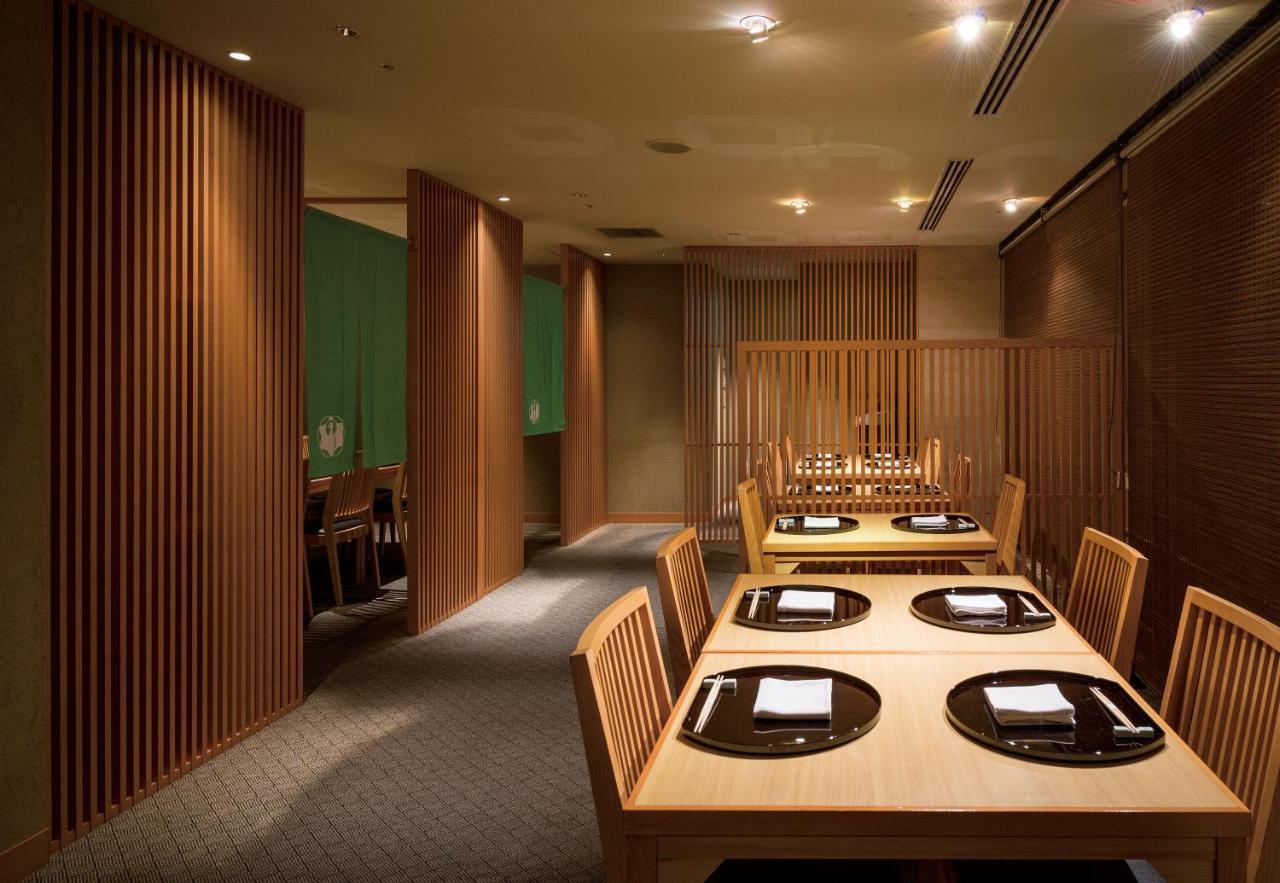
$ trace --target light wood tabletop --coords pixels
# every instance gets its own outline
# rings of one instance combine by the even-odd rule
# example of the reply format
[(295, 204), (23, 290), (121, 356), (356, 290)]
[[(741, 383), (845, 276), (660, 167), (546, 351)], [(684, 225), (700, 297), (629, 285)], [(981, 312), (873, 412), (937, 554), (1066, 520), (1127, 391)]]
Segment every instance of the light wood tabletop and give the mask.
[[(875, 561), (880, 560), (984, 560), (988, 573), (993, 573), (997, 539), (980, 524), (976, 530), (952, 533), (929, 533), (904, 531), (894, 527), (891, 521), (914, 513), (859, 512), (850, 514), (860, 523), (856, 530), (827, 534), (792, 534), (779, 531), (776, 518), (770, 525), (762, 544), (762, 552), (780, 562), (823, 560)], [(779, 518), (788, 517), (784, 512)]]
[(738, 756), (701, 749), (679, 736), (679, 725), (705, 676), (743, 666), (779, 664), (778, 654), (704, 653), (624, 808), (629, 880), (700, 879), (724, 858), (801, 857), (915, 859), (1008, 858), (1148, 858), (1180, 880), (1240, 881), (1249, 822), (1248, 811), (1172, 731), (1158, 753), (1132, 763), (1094, 768), (1037, 763), (987, 750), (956, 732), (945, 718), (945, 696), (950, 688), (965, 678), (1004, 668), (1039, 668), (1073, 671), (1120, 680), (1112, 668), (1097, 654), (872, 653), (804, 654), (803, 664), (848, 672), (872, 684), (883, 698), (880, 722), (862, 738), (826, 751), (789, 757)]
[(921, 465), (915, 462), (905, 463), (900, 461), (883, 465), (876, 461), (863, 455), (851, 457), (842, 455), (838, 462), (834, 460), (818, 460), (809, 465), (804, 458), (800, 458), (796, 464), (794, 472), (796, 478), (807, 479), (838, 478), (865, 481), (899, 480), (904, 481), (920, 480), (922, 473)]
[[(799, 575), (767, 575), (739, 574), (703, 648), (703, 652), (922, 652), (1037, 653), (1093, 653), (1092, 649), (1056, 610), (1057, 621), (1048, 629), (1012, 634), (985, 634), (947, 629), (924, 621), (910, 611), (911, 599), (928, 590), (956, 586), (986, 586), (1026, 591), (1038, 598), (1041, 609), (1053, 610), (1052, 606), (1028, 580), (1021, 576)], [(834, 629), (790, 632), (766, 630), (735, 623), (739, 600), (758, 586), (785, 586), (789, 585), (829, 586), (854, 590), (868, 598), (872, 604), (870, 616), (860, 622)]]

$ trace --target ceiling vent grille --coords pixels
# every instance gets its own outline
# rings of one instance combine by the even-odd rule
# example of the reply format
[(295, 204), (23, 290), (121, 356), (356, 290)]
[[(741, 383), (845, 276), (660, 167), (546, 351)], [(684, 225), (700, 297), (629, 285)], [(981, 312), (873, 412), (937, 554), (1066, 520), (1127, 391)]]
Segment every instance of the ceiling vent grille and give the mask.
[(1011, 32), (1000, 57), (977, 103), (974, 115), (993, 115), (998, 113), (1023, 71), (1030, 58), (1039, 45), (1055, 15), (1063, 4), (1062, 0), (1029, 0), (1018, 22)]
[(603, 227), (598, 229), (601, 234), (610, 239), (658, 239), (665, 238), (659, 231), (653, 228), (627, 227)]
[(966, 160), (949, 160), (936, 186), (920, 224), (919, 230), (926, 231), (935, 230), (972, 163), (972, 159)]

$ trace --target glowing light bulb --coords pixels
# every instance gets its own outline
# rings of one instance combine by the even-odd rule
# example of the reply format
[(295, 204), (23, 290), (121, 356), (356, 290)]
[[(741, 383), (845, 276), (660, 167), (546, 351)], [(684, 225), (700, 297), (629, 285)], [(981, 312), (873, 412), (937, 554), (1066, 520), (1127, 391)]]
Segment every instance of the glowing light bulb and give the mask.
[(796, 215), (804, 215), (812, 204), (810, 201), (799, 199), (793, 200), (788, 204), (794, 208)]
[(778, 22), (771, 17), (759, 14), (747, 16), (740, 20), (740, 26), (746, 31), (751, 43), (760, 43), (769, 39), (771, 31), (777, 27)]
[(958, 17), (953, 23), (954, 29), (959, 38), (967, 44), (976, 41), (987, 21), (986, 15), (981, 12), (974, 12)]
[(914, 200), (907, 198), (903, 198), (895, 201), (898, 207), (900, 212), (908, 212), (914, 204)]
[(1197, 8), (1183, 11), (1175, 14), (1167, 20), (1171, 36), (1176, 40), (1181, 41), (1187, 39), (1192, 33), (1197, 22), (1203, 15), (1203, 10)]
[(249, 54), (242, 51), (232, 51), (227, 54), (232, 59), (241, 62), (247, 62), (251, 61), (251, 57)]
[(1015, 213), (1020, 205), (1021, 199), (1017, 198), (1008, 198), (1003, 203), (1003, 208), (1006, 213)]

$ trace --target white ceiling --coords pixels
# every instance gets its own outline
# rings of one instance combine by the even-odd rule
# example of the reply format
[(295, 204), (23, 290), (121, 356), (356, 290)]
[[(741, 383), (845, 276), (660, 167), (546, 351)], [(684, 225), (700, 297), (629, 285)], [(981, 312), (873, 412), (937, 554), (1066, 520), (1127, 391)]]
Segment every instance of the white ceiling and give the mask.
[[(509, 211), (525, 220), (526, 264), (553, 263), (558, 242), (567, 241), (618, 262), (679, 261), (682, 245), (738, 242), (995, 244), (1263, 4), (1210, 2), (1193, 38), (1180, 45), (1168, 38), (1163, 20), (1184, 4), (1171, 0), (1068, 0), (999, 116), (974, 117), (972, 109), (1023, 3), (956, 0), (490, 0), (365, 0), (224, 0), (198, 3), (167, 0), (99, 0), (104, 9), (307, 110), (306, 189), (313, 196), (402, 196), (405, 168), (418, 167), (489, 200), (510, 194)], [(947, 159), (975, 161), (936, 232), (917, 232), (923, 204), (901, 214), (892, 200), (904, 196), (927, 200)], [(385, 205), (331, 209), (403, 235), (404, 209)], [(990, 19), (977, 45), (962, 46), (948, 24), (957, 14), (983, 8)], [(756, 11), (783, 21), (773, 40), (752, 46), (735, 24)], [(595, 230), (603, 225), (657, 227), (665, 240), (608, 241)], [(644, 147), (653, 138), (679, 138), (694, 147), (687, 155), (660, 155)], [(1025, 199), (1018, 215), (1004, 214), (999, 203), (1010, 195)], [(803, 218), (782, 203), (797, 197), (814, 201)], [(341, 39), (331, 29), (341, 23), (361, 30), (361, 39)], [(240, 65), (225, 56), (232, 48), (250, 52), (254, 61)]]

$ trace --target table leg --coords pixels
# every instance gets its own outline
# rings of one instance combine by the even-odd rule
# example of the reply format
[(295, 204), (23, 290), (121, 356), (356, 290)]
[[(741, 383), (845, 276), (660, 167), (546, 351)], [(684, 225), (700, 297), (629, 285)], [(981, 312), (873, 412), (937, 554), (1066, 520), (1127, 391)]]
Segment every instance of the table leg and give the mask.
[(1214, 874), (1214, 883), (1245, 883), (1248, 862), (1247, 843), (1246, 838), (1218, 838), (1216, 842), (1216, 852)]
[(625, 883), (658, 883), (657, 841), (655, 837), (627, 835), (625, 839)]
[(997, 555), (994, 553), (988, 553), (985, 557), (985, 571), (987, 575), (994, 575), (998, 574), (998, 564)]

